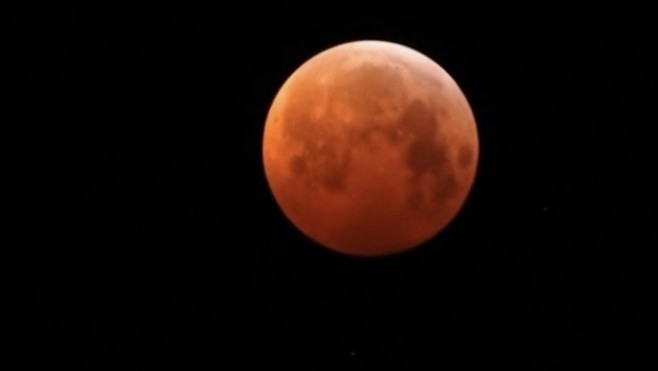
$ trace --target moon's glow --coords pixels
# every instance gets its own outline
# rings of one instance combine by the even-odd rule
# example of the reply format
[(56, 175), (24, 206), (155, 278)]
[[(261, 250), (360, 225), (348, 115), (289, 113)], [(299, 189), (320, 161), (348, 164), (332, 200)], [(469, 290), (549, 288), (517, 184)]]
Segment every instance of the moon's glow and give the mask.
[(418, 52), (397, 44), (374, 41), (361, 41), (339, 45), (316, 55), (296, 70), (280, 89), (269, 111), (264, 132), (263, 157), (266, 174), (271, 190), (284, 213), (303, 233), (322, 245), (347, 254), (366, 256), (385, 255), (403, 251), (429, 240), (452, 220), (463, 204), (473, 183), (478, 159), (478, 142), (475, 122), (467, 100), (453, 79), (437, 64)]

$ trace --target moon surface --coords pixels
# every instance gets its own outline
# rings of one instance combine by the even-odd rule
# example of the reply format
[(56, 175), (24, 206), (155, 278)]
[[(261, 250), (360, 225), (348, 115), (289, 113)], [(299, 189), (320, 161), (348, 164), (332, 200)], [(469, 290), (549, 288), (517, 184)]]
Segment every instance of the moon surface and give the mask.
[(426, 242), (447, 226), (461, 208), (473, 184), (479, 155), (477, 129), (471, 109), (461, 89), (444, 69), (423, 54), (402, 45), (380, 41), (357, 41), (336, 46), (319, 53), (299, 67), (282, 86), (271, 105), (264, 128), (263, 147), (264, 170), (271, 190), (282, 211), (299, 230), (316, 242), (335, 251), (355, 256), (384, 256), (402, 252)]

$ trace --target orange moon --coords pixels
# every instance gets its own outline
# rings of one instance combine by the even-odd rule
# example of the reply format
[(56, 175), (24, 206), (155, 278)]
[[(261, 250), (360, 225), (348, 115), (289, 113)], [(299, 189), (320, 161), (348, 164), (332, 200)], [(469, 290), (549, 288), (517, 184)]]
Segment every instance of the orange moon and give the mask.
[(263, 135), (263, 157), (265, 173), (273, 195), (283, 212), (299, 230), (316, 242), (335, 251), (355, 256), (380, 256), (400, 253), (426, 242), (446, 227), (460, 210), (473, 184), (479, 154), (476, 124), (468, 102), (457, 84), (445, 70), (423, 54), (402, 45), (380, 41), (357, 41), (336, 46), (317, 54), (298, 68), (281, 87), (269, 110)]

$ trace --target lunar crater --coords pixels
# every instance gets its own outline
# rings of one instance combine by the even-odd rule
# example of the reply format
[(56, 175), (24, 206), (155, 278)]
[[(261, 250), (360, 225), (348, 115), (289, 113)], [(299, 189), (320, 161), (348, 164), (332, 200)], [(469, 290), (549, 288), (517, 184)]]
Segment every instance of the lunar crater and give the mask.
[(458, 161), (459, 165), (463, 168), (470, 166), (473, 162), (475, 160), (475, 156), (474, 151), (468, 146), (464, 145), (460, 147), (458, 155)]
[(343, 149), (339, 146), (328, 144), (321, 145), (311, 142), (302, 145), (302, 154), (293, 155), (290, 159), (289, 166), (292, 175), (299, 181), (306, 186), (312, 188), (320, 186), (330, 191), (340, 191), (345, 188), (350, 166), (351, 158), (351, 154), (349, 150)]

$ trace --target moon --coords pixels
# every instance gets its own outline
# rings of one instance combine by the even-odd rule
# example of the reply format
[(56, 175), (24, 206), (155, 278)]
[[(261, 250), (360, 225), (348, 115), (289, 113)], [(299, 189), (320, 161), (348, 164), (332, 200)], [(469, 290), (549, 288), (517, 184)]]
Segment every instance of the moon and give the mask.
[(469, 103), (457, 84), (445, 70), (425, 55), (400, 44), (369, 40), (345, 43), (323, 51), (301, 65), (283, 84), (271, 105), (265, 124), (262, 150), (265, 174), (274, 198), (287, 218), (304, 234), (325, 247), (344, 254), (366, 257), (390, 255), (404, 252), (428, 241), (447, 226), (463, 206), (474, 181), (479, 154), (477, 128)]

